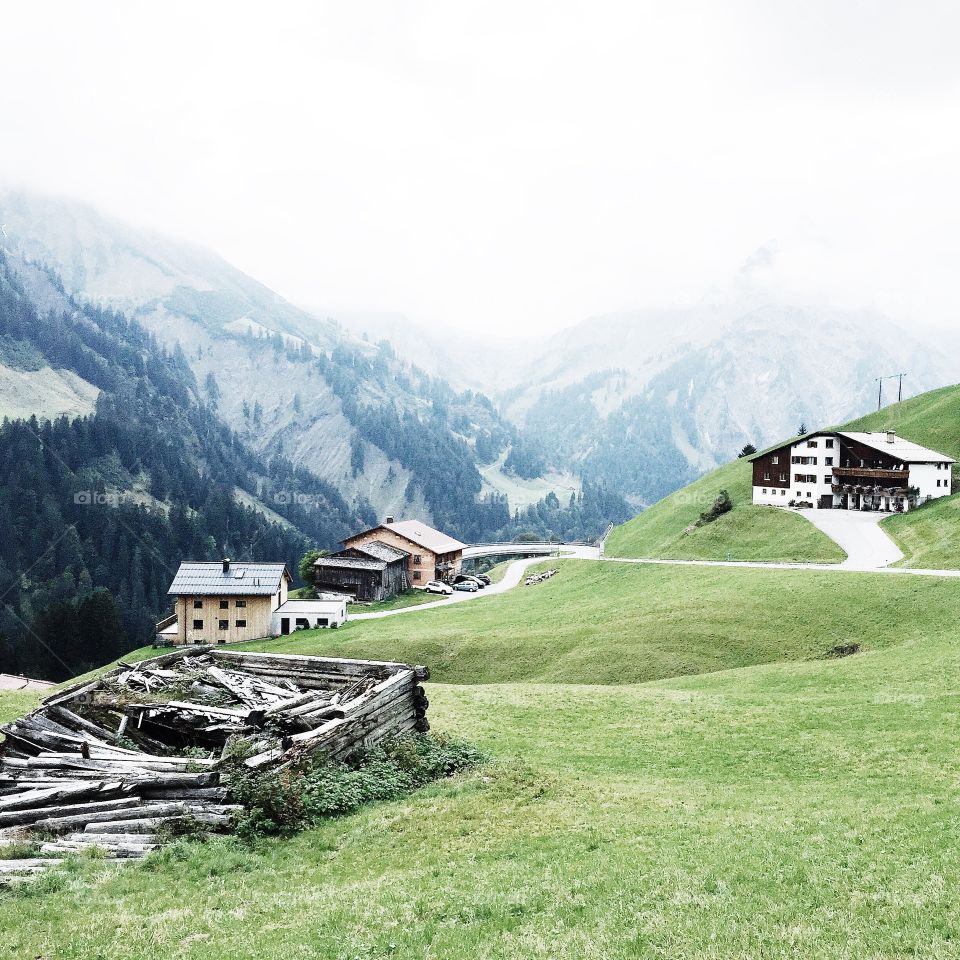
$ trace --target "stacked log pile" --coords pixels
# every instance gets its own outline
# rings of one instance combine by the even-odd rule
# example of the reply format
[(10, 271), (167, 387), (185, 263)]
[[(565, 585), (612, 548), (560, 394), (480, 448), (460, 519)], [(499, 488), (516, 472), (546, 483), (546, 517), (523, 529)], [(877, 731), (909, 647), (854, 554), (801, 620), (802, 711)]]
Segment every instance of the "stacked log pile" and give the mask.
[[(41, 833), (48, 838), (40, 852), (55, 858), (94, 846), (117, 858), (138, 858), (155, 849), (163, 833), (183, 828), (205, 831), (227, 830), (239, 806), (230, 802), (228, 786), (221, 780), (222, 767), (240, 747), (251, 770), (283, 768), (319, 751), (332, 760), (344, 760), (357, 748), (412, 731), (427, 731), (427, 699), (420, 681), (428, 677), (428, 669), (397, 663), (244, 653), (213, 648), (190, 648), (136, 665), (127, 665), (47, 698), (39, 709), (1, 728), (6, 738), (0, 750), (0, 844)], [(0, 860), (0, 879), (32, 875), (58, 859)]]
[(553, 569), (549, 569), (529, 576), (525, 580), (525, 586), (534, 585), (545, 581), (551, 578), (557, 574), (559, 570)]

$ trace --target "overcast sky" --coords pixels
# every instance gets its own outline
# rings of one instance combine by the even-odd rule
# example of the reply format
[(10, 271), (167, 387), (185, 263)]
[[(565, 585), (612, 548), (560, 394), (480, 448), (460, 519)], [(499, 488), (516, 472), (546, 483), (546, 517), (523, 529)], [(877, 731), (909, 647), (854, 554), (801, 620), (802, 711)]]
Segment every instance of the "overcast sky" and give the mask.
[(687, 302), (727, 292), (741, 264), (761, 245), (779, 251), (759, 279), (798, 299), (882, 308), (904, 322), (948, 325), (960, 318), (960, 56), (960, 4), (943, 2), (596, 2), (440, 2), (236, 3), (39, 3), (4, 3), (0, 31), (0, 181), (89, 200), (104, 210), (207, 245), (292, 300), (325, 308), (394, 310), (449, 327), (485, 325), (504, 335), (546, 332), (601, 312)]

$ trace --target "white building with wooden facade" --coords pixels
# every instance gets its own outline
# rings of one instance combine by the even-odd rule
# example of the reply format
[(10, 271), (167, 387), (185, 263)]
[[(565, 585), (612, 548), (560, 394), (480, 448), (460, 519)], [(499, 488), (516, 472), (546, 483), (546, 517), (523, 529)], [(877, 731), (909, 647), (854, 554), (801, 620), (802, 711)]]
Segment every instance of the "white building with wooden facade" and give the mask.
[(933, 499), (951, 495), (953, 458), (900, 437), (893, 431), (877, 432), (825, 431), (808, 435), (752, 457), (753, 503), (766, 505), (895, 512), (902, 512)]

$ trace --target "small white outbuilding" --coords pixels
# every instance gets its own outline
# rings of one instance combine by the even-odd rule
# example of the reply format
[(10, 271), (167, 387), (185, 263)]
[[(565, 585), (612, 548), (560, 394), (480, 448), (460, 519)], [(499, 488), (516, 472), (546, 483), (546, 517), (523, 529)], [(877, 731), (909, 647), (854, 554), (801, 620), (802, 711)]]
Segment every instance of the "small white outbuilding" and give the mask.
[(271, 629), (272, 635), (286, 635), (298, 629), (335, 628), (347, 621), (347, 598), (324, 598), (322, 599), (288, 599), (272, 612)]

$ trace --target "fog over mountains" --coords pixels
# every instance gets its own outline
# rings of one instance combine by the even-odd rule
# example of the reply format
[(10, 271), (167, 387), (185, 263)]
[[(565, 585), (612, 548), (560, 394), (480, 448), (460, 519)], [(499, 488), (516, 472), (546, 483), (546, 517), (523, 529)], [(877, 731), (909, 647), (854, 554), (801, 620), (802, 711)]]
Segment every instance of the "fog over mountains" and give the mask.
[[(931, 339), (909, 333), (874, 311), (844, 311), (779, 300), (766, 289), (750, 287), (748, 270), (728, 291), (694, 307), (594, 317), (543, 341), (492, 342), (481, 328), (443, 333), (396, 314), (301, 309), (208, 251), (106, 219), (87, 206), (59, 199), (13, 194), (0, 198), (3, 247), (12, 255), (49, 265), (58, 272), (69, 294), (134, 316), (171, 349), (178, 343), (220, 417), (262, 455), (282, 455), (335, 485), (346, 501), (367, 515), (417, 515), (481, 534), (494, 520), (468, 516), (463, 504), (506, 495), (510, 513), (553, 492), (563, 504), (585, 481), (604, 485), (639, 509), (734, 455), (746, 441), (759, 446), (793, 433), (802, 420), (812, 427), (847, 419), (875, 405), (875, 377), (905, 371), (908, 396), (958, 379), (954, 353)], [(80, 412), (92, 402), (83, 383), (73, 383), (74, 399), (60, 377), (55, 385), (34, 384), (44, 411)], [(0, 370), (0, 397), (24, 393), (24, 372), (8, 361)]]

